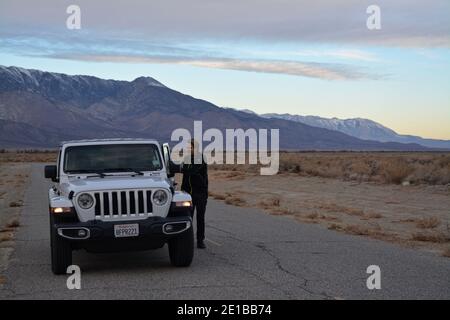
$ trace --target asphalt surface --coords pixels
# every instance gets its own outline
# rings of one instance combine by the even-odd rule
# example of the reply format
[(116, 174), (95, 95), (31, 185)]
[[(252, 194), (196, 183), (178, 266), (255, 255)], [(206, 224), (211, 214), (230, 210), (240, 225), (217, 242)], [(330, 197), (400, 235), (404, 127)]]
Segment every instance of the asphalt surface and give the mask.
[[(170, 265), (166, 247), (154, 251), (107, 254), (90, 254), (83, 251), (75, 251), (73, 263), (81, 266), (81, 290), (69, 290), (66, 285), (67, 275), (56, 276), (51, 273), (50, 262), (47, 192), (49, 183), (43, 179), (43, 165), (33, 165), (31, 180), (26, 196), (20, 227), (16, 235), (16, 246), (5, 274), (6, 282), (0, 289), (0, 299), (408, 299), (450, 299), (450, 260), (431, 253), (407, 249), (375, 240), (340, 234), (315, 225), (299, 223), (288, 217), (272, 216), (255, 209), (233, 207), (214, 200), (209, 200), (207, 212), (207, 250), (196, 250), (194, 260), (190, 268), (175, 268)], [(366, 270), (369, 265), (378, 265), (381, 270), (381, 290), (369, 290), (366, 285), (367, 274)]]

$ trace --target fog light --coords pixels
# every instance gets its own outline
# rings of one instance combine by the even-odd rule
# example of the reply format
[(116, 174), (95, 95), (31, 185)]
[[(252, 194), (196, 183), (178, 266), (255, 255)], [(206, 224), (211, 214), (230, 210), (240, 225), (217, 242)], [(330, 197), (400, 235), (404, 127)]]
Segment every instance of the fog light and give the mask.
[(169, 233), (173, 231), (174, 229), (173, 225), (167, 224), (169, 225), (165, 225), (165, 232), (168, 232)]
[(87, 235), (87, 234), (86, 230), (82, 229), (81, 229), (79, 230), (78, 231), (78, 236), (81, 237), (86, 237)]

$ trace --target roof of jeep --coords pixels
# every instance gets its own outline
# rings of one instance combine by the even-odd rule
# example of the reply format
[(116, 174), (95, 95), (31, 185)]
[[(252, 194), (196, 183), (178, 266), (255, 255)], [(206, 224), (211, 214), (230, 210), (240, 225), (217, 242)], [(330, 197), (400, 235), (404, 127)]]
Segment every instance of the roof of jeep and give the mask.
[(67, 145), (90, 145), (109, 144), (120, 143), (118, 144), (135, 143), (154, 143), (158, 144), (158, 141), (154, 139), (134, 138), (114, 138), (110, 139), (87, 139), (81, 140), (63, 141), (60, 146)]

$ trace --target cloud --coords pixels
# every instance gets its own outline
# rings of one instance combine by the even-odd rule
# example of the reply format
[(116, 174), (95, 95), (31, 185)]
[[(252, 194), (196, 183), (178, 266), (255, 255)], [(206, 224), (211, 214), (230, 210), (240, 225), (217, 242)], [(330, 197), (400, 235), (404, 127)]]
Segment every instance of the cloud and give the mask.
[[(450, 20), (447, 15), (450, 10), (450, 0), (377, 0), (376, 4), (381, 7), (381, 30), (371, 31), (366, 28), (367, 17), (366, 8), (374, 2), (370, 0), (232, 0), (172, 0), (158, 1), (138, 0), (120, 1), (98, 0), (78, 0), (82, 15), (82, 28), (106, 36), (129, 34), (142, 40), (179, 40), (256, 41), (276, 43), (282, 42), (367, 44), (381, 46), (420, 47), (439, 46), (450, 47)], [(51, 32), (63, 32), (65, 28), (66, 8), (74, 1), (64, 0), (43, 0), (32, 6), (28, 0), (2, 0), (0, 4), (0, 27), (4, 30), (54, 30)]]
[(207, 68), (229, 70), (279, 74), (306, 77), (327, 80), (355, 80), (366, 79), (377, 80), (383, 77), (382, 76), (362, 72), (351, 66), (341, 64), (308, 62), (273, 60), (260, 60), (256, 59), (252, 60), (240, 59), (214, 58), (206, 57), (202, 59), (194, 58), (167, 56), (157, 56), (117, 55), (101, 55), (95, 54), (87, 55), (65, 54), (54, 54), (46, 56), (52, 58), (96, 62), (140, 63), (176, 64)]
[[(411, 47), (415, 48), (450, 47), (450, 1), (446, 0), (376, 0), (381, 9), (381, 30), (371, 31), (366, 28), (366, 8), (374, 2), (370, 0), (261, 0), (172, 0), (158, 1), (138, 0), (118, 1), (96, 0), (77, 0), (81, 10), (81, 30), (73, 31), (66, 28), (67, 8), (73, 1), (40, 0), (38, 10), (26, 0), (1, 0), (0, 5), (0, 45), (3, 51), (14, 51), (26, 55), (45, 56), (63, 59), (181, 64), (207, 68), (283, 74), (333, 80), (381, 79), (385, 76), (370, 73), (360, 66), (378, 62), (378, 57), (369, 51), (371, 46)], [(353, 49), (361, 47), (368, 50)]]
[(36, 38), (29, 38), (25, 36), (4, 38), (0, 37), (0, 45), (6, 51), (10, 51), (24, 56), (95, 62), (138, 63), (187, 65), (204, 68), (278, 74), (297, 76), (328, 80), (357, 80), (366, 79), (377, 80), (384, 77), (363, 71), (361, 67), (342, 63), (324, 61), (320, 62), (298, 59), (303, 55), (313, 58), (328, 56), (369, 61), (374, 57), (370, 54), (360, 50), (315, 51), (293, 52), (275, 51), (267, 55), (262, 54), (256, 50), (251, 54), (241, 49), (231, 50), (218, 46), (212, 46), (151, 43), (140, 41), (117, 39), (113, 40), (96, 38), (91, 35), (87, 37), (75, 37), (71, 38), (53, 37), (47, 35)]
[(312, 57), (316, 57), (335, 58), (349, 60), (357, 60), (361, 61), (372, 62), (379, 61), (379, 59), (372, 53), (361, 50), (351, 49), (341, 49), (337, 50), (305, 50), (291, 53), (292, 55)]

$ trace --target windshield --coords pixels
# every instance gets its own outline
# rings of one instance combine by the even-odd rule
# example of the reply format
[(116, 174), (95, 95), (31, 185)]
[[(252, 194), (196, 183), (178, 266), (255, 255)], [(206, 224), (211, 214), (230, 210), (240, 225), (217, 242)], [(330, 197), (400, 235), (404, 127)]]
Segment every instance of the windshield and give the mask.
[(64, 172), (69, 173), (84, 173), (119, 172), (126, 172), (155, 171), (163, 169), (157, 145), (153, 144), (117, 144), (115, 145), (99, 145), (77, 146), (73, 146), (65, 148), (64, 165)]

